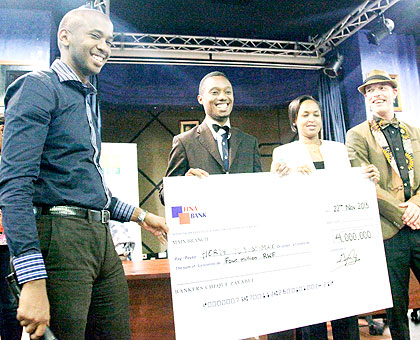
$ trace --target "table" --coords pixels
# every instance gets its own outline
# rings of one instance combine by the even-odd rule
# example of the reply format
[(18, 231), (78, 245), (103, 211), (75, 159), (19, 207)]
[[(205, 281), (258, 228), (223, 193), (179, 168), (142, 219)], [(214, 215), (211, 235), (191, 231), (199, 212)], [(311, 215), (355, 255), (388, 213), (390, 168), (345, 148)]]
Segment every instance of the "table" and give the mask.
[(128, 284), (130, 296), (130, 320), (133, 340), (174, 340), (175, 336), (172, 303), (169, 267), (169, 262), (166, 258), (160, 260), (153, 260), (130, 262), (132, 261), (123, 261), (123, 265)]

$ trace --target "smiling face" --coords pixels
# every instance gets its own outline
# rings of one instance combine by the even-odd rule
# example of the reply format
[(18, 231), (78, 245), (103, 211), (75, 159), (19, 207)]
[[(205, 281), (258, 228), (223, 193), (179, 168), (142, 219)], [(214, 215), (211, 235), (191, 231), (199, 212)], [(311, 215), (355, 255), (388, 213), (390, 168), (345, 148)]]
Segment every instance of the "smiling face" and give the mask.
[(322, 127), (322, 121), (320, 109), (317, 103), (312, 100), (306, 100), (301, 103), (295, 122), (297, 130), (299, 135), (299, 139), (318, 139), (319, 133)]
[(365, 97), (370, 107), (371, 112), (382, 118), (390, 120), (394, 117), (394, 102), (398, 92), (398, 89), (393, 87), (387, 83), (376, 83), (365, 86)]
[(206, 114), (216, 121), (223, 125), (229, 117), (233, 107), (234, 98), (232, 86), (228, 79), (222, 76), (216, 76), (205, 79), (201, 91), (197, 98), (199, 102), (204, 108)]
[(74, 72), (78, 75), (82, 82), (87, 82), (89, 76), (99, 73), (111, 54), (111, 45), (113, 34), (113, 26), (110, 20), (103, 13), (92, 10), (78, 10), (71, 14), (69, 18), (63, 20), (58, 33), (59, 44), (61, 53), (61, 59), (72, 68)]

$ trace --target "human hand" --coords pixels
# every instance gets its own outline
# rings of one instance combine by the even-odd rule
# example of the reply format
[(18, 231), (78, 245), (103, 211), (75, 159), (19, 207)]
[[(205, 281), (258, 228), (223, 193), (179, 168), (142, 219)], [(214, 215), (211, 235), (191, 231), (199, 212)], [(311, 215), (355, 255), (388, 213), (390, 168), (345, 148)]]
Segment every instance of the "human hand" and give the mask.
[(190, 168), (185, 175), (186, 176), (195, 176), (200, 178), (204, 178), (209, 176), (209, 173), (204, 170), (197, 168)]
[(167, 227), (165, 218), (161, 217), (149, 212), (148, 211), (142, 225), (142, 228), (150, 232), (158, 239), (161, 244), (165, 246), (167, 243), (167, 234), (169, 231), (168, 227)]
[(367, 178), (370, 178), (376, 185), (379, 181), (380, 177), (380, 173), (376, 166), (372, 164), (366, 165), (368, 164), (363, 163), (361, 164), (363, 171)]
[(420, 207), (414, 203), (410, 202), (405, 202), (400, 204), (399, 205), (400, 208), (406, 208), (406, 209), (402, 217), (403, 222), (412, 229), (415, 230), (420, 229)]
[(17, 312), (17, 318), (20, 322), (21, 326), (25, 327), (26, 332), (30, 334), (30, 339), (38, 339), (44, 335), (46, 327), (49, 325), (50, 317), (50, 308), (46, 288), (46, 283), (45, 279), (26, 282), (23, 285), (20, 296), (19, 305)]
[(298, 167), (294, 170), (305, 175), (308, 175), (312, 173), (312, 170), (310, 166), (306, 165), (303, 165)]
[(271, 168), (271, 172), (280, 175), (280, 177), (287, 175), (291, 172), (291, 170), (287, 165), (285, 162), (276, 162), (272, 164)]

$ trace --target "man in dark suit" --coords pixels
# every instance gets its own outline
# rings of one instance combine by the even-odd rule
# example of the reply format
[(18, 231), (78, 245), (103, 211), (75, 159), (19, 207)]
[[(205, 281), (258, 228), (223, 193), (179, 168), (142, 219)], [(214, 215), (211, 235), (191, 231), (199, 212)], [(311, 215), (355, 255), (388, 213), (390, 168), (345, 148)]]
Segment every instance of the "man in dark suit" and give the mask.
[[(203, 106), (206, 116), (203, 122), (197, 127), (174, 137), (172, 149), (170, 153), (166, 176), (191, 176), (206, 177), (210, 174), (239, 173), (246, 173), (261, 172), (262, 168), (257, 139), (235, 127), (231, 127), (230, 116), (233, 106), (234, 99), (232, 86), (225, 74), (217, 71), (205, 75), (200, 82), (199, 89), (198, 102)], [(291, 339), (290, 331), (269, 335), (269, 340)], [(281, 175), (287, 173), (288, 168), (282, 163), (277, 171)], [(164, 205), (163, 187), (161, 186), (160, 197)]]
[[(198, 126), (186, 132), (174, 137), (169, 159), (166, 176), (192, 176), (205, 177), (210, 174), (243, 173), (261, 172), (262, 168), (257, 139), (235, 127), (231, 127), (230, 116), (233, 107), (234, 99), (232, 86), (226, 75), (217, 71), (208, 74), (200, 81), (199, 89), (198, 102), (203, 106), (206, 116), (203, 122)], [(163, 186), (160, 193), (161, 200), (163, 204)]]
[(358, 125), (348, 131), (346, 144), (349, 152), (349, 158), (360, 163), (373, 164), (380, 170), (380, 180), (376, 186), (381, 224), (394, 307), (387, 310), (388, 321), (393, 340), (410, 340), (407, 314), (409, 299), (410, 267), (419, 281), (420, 277), (420, 158), (420, 129), (399, 121), (395, 115), (393, 103), (398, 93), (398, 84), (385, 71), (373, 70), (367, 77), (365, 81), (358, 89), (365, 97), (373, 114), (373, 118)]

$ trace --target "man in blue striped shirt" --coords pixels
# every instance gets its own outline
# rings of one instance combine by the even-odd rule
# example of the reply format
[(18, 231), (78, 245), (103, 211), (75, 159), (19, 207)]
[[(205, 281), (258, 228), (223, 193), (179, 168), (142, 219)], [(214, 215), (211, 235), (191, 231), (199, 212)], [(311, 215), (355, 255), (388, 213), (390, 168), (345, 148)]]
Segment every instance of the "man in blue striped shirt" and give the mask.
[(32, 72), (18, 79), (8, 88), (5, 99), (6, 110), (5, 117), (6, 121), (0, 177), (0, 203), (3, 213), (3, 223), (19, 283), (23, 285), (17, 317), (34, 340), (41, 337), (45, 330), (45, 326), (50, 324), (53, 331), (59, 339), (129, 339), (128, 289), (121, 263), (114, 249), (108, 226), (109, 218), (122, 222), (135, 221), (154, 234), (163, 244), (168, 230), (163, 218), (125, 203), (112, 196), (105, 183), (102, 169), (99, 164), (101, 143), (98, 124), (98, 116), (91, 99), (97, 90), (88, 82), (88, 77), (99, 72), (110, 56), (113, 27), (108, 17), (100, 12), (88, 9), (76, 9), (66, 14), (61, 21), (58, 32), (58, 41), (61, 58), (53, 63), (50, 70), (43, 72)]

